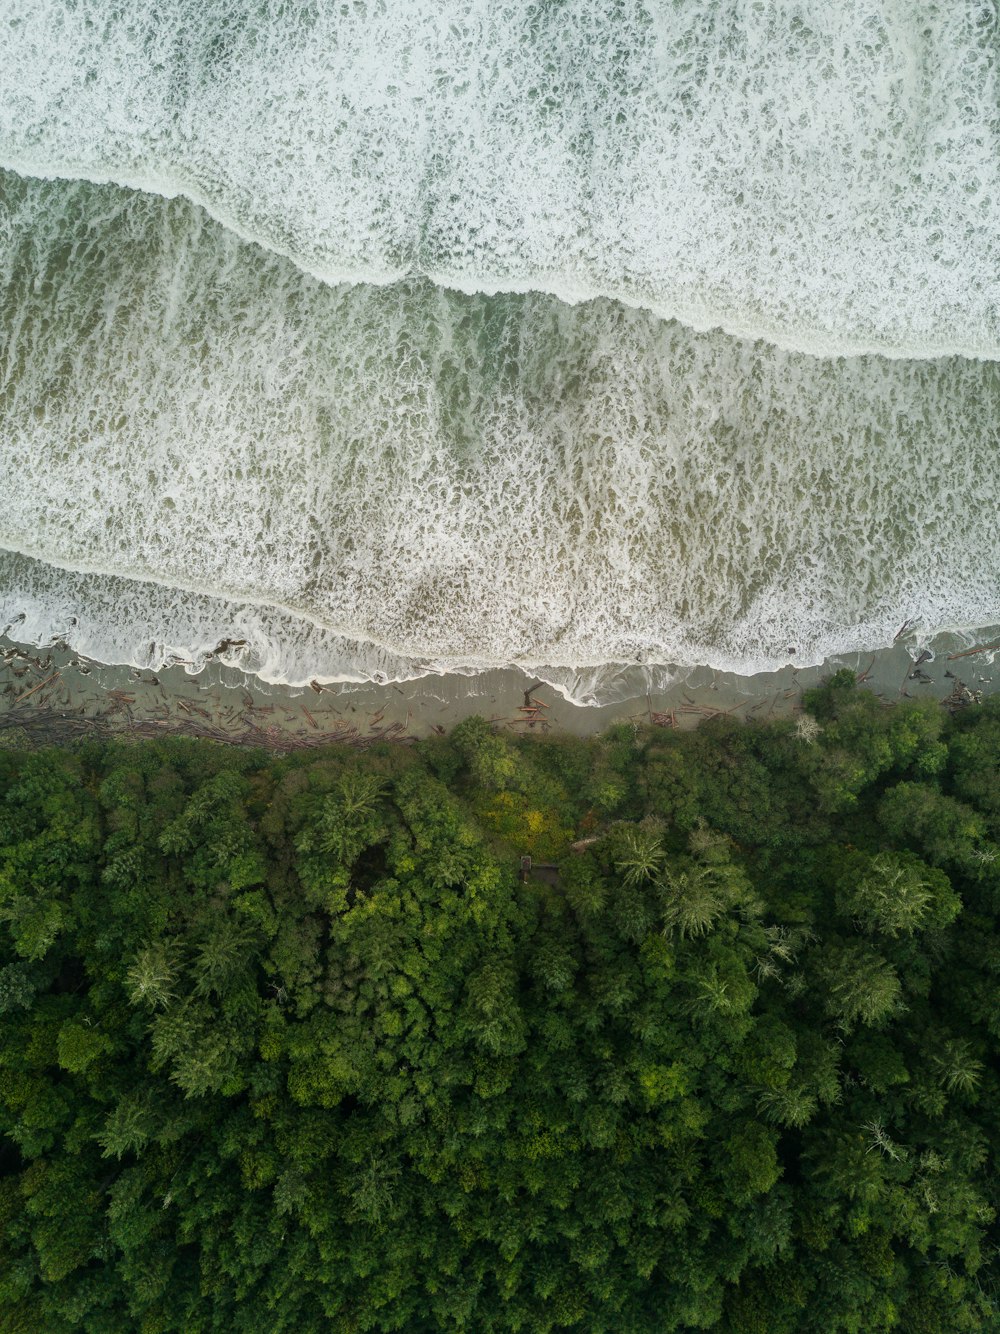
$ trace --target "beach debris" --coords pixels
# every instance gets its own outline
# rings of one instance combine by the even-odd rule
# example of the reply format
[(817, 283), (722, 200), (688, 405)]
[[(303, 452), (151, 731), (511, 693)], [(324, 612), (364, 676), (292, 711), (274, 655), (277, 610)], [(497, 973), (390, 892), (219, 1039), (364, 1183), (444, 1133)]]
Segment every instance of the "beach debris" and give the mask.
[(220, 641), (215, 648), (204, 655), (204, 659), (206, 662), (230, 652), (242, 650), (247, 646), (245, 640), (238, 640), (226, 638)]
[[(711, 705), (692, 703), (681, 706), (679, 712), (683, 714), (697, 715), (704, 719), (709, 719), (725, 715), (733, 711), (720, 709)], [(742, 707), (746, 701), (742, 701), (732, 707), (736, 709)]]
[(391, 737), (404, 735), (407, 731), (407, 725), (403, 722), (398, 720), (383, 731), (383, 739)]
[(543, 731), (549, 730), (550, 724), (543, 711), (548, 710), (550, 704), (536, 697), (534, 692), (542, 688), (544, 683), (537, 681), (523, 692), (523, 704), (516, 709), (518, 716), (507, 720), (507, 726), (512, 728), (518, 725), (523, 724), (530, 728), (540, 725)]
[(953, 661), (986, 652), (1000, 650), (1000, 640), (986, 644), (976, 645), (966, 650), (946, 656), (948, 661)]
[(45, 680), (37, 684), (27, 691), (18, 696), (14, 702), (16, 704), (21, 703), (37, 693), (47, 686), (60, 679), (60, 673), (57, 671)]
[(856, 676), (856, 680), (857, 684), (861, 684), (867, 680), (873, 670), (877, 655), (876, 653), (873, 653), (868, 666), (862, 674)]
[(933, 679), (930, 675), (921, 670), (922, 664), (933, 657), (930, 651), (924, 649), (912, 665), (912, 670), (907, 673), (900, 688), (900, 693), (906, 694), (905, 686), (906, 680), (915, 680), (924, 684), (932, 683)]
[(973, 705), (979, 705), (982, 701), (982, 692), (978, 690), (970, 690), (959, 678), (955, 678), (955, 684), (951, 694), (942, 701), (943, 707), (953, 714)]
[[(88, 715), (86, 705), (70, 716), (61, 708), (41, 708), (35, 703), (15, 703), (0, 714), (0, 733), (15, 735), (23, 731), (30, 745), (62, 744), (75, 737), (124, 735), (136, 738), (153, 738), (170, 732), (232, 745), (266, 748), (284, 753), (336, 743), (365, 749), (379, 740), (389, 739), (398, 744), (410, 744), (416, 739), (406, 734), (403, 723), (393, 723), (375, 735), (362, 735), (357, 728), (338, 718), (329, 731), (323, 731), (314, 717), (309, 722), (315, 731), (290, 730), (274, 724), (264, 729), (255, 720), (230, 707), (226, 709), (224, 725), (212, 724), (210, 712), (187, 700), (177, 700), (178, 711), (173, 713), (161, 699), (145, 717), (134, 717), (130, 704), (135, 698), (119, 690), (112, 699), (107, 691), (108, 705)], [(290, 715), (288, 720), (298, 722), (301, 715)], [(39, 688), (52, 683), (38, 682)], [(51, 691), (40, 697), (47, 700)]]
[(548, 720), (542, 712), (542, 706), (530, 703), (518, 707), (517, 713), (522, 716), (511, 718), (508, 725), (513, 726), (523, 724), (531, 728), (540, 725), (543, 730), (548, 730), (550, 725)]
[(906, 619), (894, 637), (893, 643), (896, 643), (913, 626), (914, 621), (910, 619)]

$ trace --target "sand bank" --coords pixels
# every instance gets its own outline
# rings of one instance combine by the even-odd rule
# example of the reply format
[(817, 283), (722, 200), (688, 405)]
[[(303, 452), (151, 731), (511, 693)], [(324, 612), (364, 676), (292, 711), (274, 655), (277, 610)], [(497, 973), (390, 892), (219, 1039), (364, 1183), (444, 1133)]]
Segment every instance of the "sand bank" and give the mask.
[[(611, 705), (587, 707), (569, 703), (556, 691), (513, 667), (472, 676), (430, 676), (402, 684), (287, 687), (273, 685), (214, 662), (194, 676), (178, 665), (155, 674), (126, 666), (108, 666), (84, 659), (63, 644), (41, 649), (0, 638), (0, 743), (20, 745), (67, 741), (79, 736), (124, 734), (141, 737), (180, 732), (281, 751), (341, 740), (363, 746), (383, 739), (403, 741), (446, 731), (464, 717), (479, 713), (510, 734), (540, 734), (556, 730), (589, 736), (621, 721), (687, 729), (718, 712), (749, 720), (795, 715), (801, 708), (802, 693), (842, 666), (852, 670), (888, 704), (906, 697), (930, 697), (943, 701), (964, 689), (970, 696), (1000, 689), (1000, 651), (969, 653), (969, 639), (941, 635), (927, 647), (903, 636), (891, 647), (869, 654), (849, 654), (813, 667), (746, 676), (695, 667), (669, 686), (638, 693)], [(993, 644), (1000, 640), (1000, 629), (983, 630), (978, 642)]]

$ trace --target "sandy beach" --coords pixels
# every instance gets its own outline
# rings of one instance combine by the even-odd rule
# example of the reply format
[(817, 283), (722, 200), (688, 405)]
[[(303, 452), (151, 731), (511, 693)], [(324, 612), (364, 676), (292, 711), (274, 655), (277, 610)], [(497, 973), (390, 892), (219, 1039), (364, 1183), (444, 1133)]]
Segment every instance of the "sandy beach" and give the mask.
[[(802, 693), (839, 668), (848, 667), (888, 704), (909, 697), (932, 697), (956, 707), (999, 688), (998, 649), (970, 652), (969, 640), (943, 635), (926, 647), (902, 635), (892, 647), (870, 654), (849, 654), (810, 668), (786, 667), (780, 671), (748, 677), (697, 667), (672, 684), (640, 693), (623, 675), (623, 699), (603, 706), (583, 707), (567, 702), (555, 689), (512, 667), (471, 676), (441, 675), (399, 684), (281, 687), (214, 662), (194, 676), (178, 665), (153, 673), (126, 666), (109, 666), (83, 659), (63, 643), (42, 649), (0, 638), (0, 744), (21, 746), (56, 743), (90, 735), (149, 737), (175, 732), (282, 751), (336, 742), (365, 745), (381, 740), (406, 741), (446, 731), (463, 718), (478, 713), (509, 734), (542, 734), (553, 730), (591, 736), (620, 721), (688, 729), (719, 712), (750, 721), (793, 715), (801, 709)], [(995, 646), (1000, 632), (985, 630), (977, 641)]]

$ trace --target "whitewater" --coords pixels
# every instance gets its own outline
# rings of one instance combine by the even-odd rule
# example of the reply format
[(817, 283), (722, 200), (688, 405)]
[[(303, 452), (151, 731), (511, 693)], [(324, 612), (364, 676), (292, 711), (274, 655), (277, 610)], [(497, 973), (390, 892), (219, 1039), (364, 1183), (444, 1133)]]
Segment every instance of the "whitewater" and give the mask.
[(117, 4), (8, 0), (0, 10), (0, 624), (37, 643), (59, 635), (98, 659), (154, 666), (175, 656), (197, 668), (222, 640), (246, 640), (239, 662), (269, 680), (379, 680), (516, 663), (600, 693), (622, 665), (704, 664), (749, 673), (888, 643), (904, 620), (930, 634), (1000, 621), (996, 555), (1000, 533), (1000, 117), (997, 8), (986, 3), (780, 3), (561, 3)]

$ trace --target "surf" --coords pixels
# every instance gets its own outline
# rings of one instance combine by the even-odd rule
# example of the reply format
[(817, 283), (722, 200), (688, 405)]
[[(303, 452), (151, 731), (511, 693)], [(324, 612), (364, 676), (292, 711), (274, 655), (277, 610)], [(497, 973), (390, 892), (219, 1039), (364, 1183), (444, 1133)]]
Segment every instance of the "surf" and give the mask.
[(1000, 380), (995, 363), (967, 360), (820, 359), (717, 333), (699, 333), (603, 298), (571, 307), (545, 294), (464, 296), (420, 280), (330, 288), (286, 260), (237, 239), (190, 203), (81, 183), (28, 181), (2, 177), (0, 389), (4, 611), (40, 636), (86, 634), (91, 656), (148, 663), (149, 647), (196, 662), (226, 637), (253, 640), (252, 668), (274, 680), (403, 679), (421, 671), (474, 670), (515, 663), (582, 680), (595, 697), (623, 663), (644, 669), (703, 662), (746, 673), (888, 642), (905, 618), (933, 631), (1000, 620), (990, 553), (1000, 540), (997, 462)]
[(465, 295), (540, 292), (575, 305), (604, 297), (687, 325), (819, 356), (875, 354), (904, 358), (1000, 357), (1000, 100), (997, 96), (997, 20), (993, 5), (783, 4), (762, 12), (724, 0), (685, 4), (574, 0), (557, 6), (465, 0), (356, 3), (335, 7), (129, 0), (110, 14), (95, 0), (68, 7), (53, 0), (19, 0), (10, 9), (0, 110), (0, 162), (24, 176), (103, 182), (194, 201), (236, 236), (266, 248), (328, 284), (390, 285), (417, 276)]

